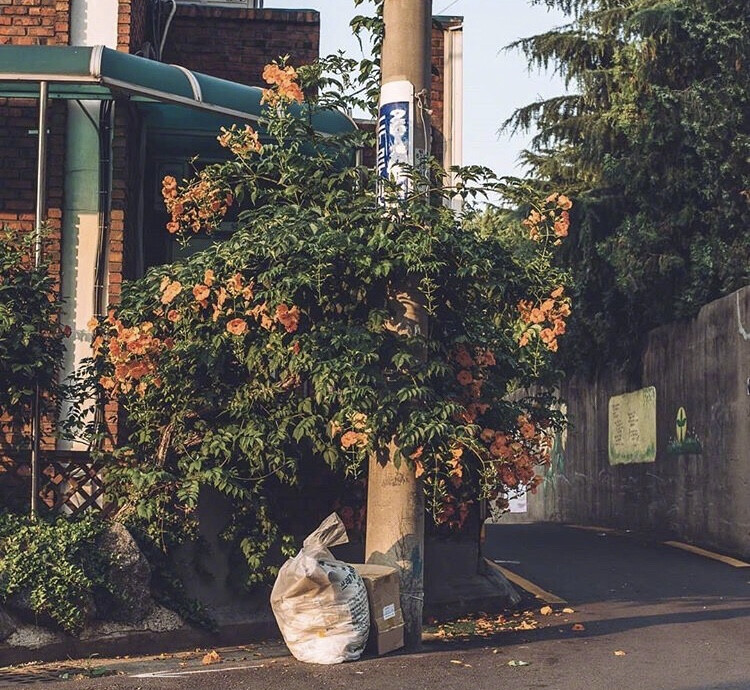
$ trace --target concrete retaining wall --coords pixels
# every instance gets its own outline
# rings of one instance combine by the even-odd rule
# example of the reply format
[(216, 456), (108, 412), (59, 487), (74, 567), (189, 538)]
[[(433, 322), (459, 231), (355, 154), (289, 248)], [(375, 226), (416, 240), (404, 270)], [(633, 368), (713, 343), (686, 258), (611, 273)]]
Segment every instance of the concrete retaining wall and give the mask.
[[(705, 306), (694, 320), (661, 327), (650, 333), (640, 367), (640, 380), (629, 380), (619, 373), (605, 373), (593, 380), (572, 378), (561, 387), (571, 425), (561, 442), (558, 455), (547, 472), (545, 482), (536, 495), (529, 497), (527, 514), (506, 515), (502, 521), (549, 520), (629, 529), (678, 538), (695, 544), (750, 557), (750, 286)], [(622, 465), (610, 465), (608, 449), (608, 404), (611, 397), (649, 386), (656, 387), (656, 461)], [(678, 408), (686, 411), (688, 435), (700, 443), (699, 452), (683, 452), (674, 446)]]

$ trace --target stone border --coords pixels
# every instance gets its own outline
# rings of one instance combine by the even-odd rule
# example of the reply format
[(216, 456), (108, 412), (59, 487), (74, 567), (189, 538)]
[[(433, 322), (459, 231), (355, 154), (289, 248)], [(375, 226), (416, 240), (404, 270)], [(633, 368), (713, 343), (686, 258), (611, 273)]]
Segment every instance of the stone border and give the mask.
[[(147, 629), (151, 617), (139, 628), (132, 626), (112, 626), (105, 624), (92, 630), (81, 638), (77, 638), (30, 626), (19, 628), (19, 633), (29, 629), (33, 632), (43, 630), (47, 642), (35, 647), (5, 644), (0, 644), (0, 667), (37, 661), (46, 662), (85, 658), (96, 655), (104, 658), (117, 656), (156, 655), (165, 652), (183, 651), (189, 649), (238, 645), (280, 638), (280, 633), (273, 618), (263, 617), (222, 626), (215, 632), (200, 630), (180, 622), (179, 627), (166, 630)], [(48, 640), (54, 636), (54, 642)]]

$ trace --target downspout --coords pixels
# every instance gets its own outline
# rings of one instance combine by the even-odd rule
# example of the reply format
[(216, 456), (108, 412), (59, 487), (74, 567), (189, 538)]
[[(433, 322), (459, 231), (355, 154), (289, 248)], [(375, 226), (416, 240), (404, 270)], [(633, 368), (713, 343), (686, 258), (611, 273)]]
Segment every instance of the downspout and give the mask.
[[(61, 373), (63, 379), (72, 375), (84, 359), (91, 357), (91, 335), (87, 326), (90, 318), (106, 309), (108, 273), (107, 257), (108, 251), (109, 189), (110, 171), (105, 165), (109, 166), (111, 134), (111, 104), (102, 104), (97, 101), (68, 102), (65, 148), (65, 173), (62, 230), (62, 292), (64, 300), (62, 323), (71, 327), (72, 335), (69, 339)], [(86, 46), (103, 45), (116, 49), (118, 42), (118, 0), (71, 0), (70, 20), (71, 45)], [(59, 447), (71, 450), (88, 450), (85, 441), (59, 441)], [(61, 419), (65, 419), (72, 411), (69, 401), (61, 407)], [(94, 411), (99, 401), (92, 399), (83, 403)], [(94, 419), (90, 415), (84, 422), (90, 422)]]
[[(42, 262), (43, 242), (43, 229), (46, 212), (46, 179), (47, 157), (47, 119), (49, 88), (48, 82), (41, 80), (39, 88), (38, 144), (36, 187), (34, 254), (34, 268), (39, 268)], [(40, 464), (41, 426), (41, 397), (38, 381), (34, 388), (31, 412), (31, 484), (30, 513), (32, 520), (36, 518), (38, 511), (38, 493)]]
[[(94, 306), (94, 313), (100, 321), (103, 316), (108, 304), (109, 249), (110, 243), (111, 216), (112, 168), (112, 139), (114, 103), (110, 101), (103, 101), (100, 106), (98, 133), (99, 137), (99, 227), (95, 271), (95, 281), (93, 298)], [(93, 419), (96, 429), (102, 428), (105, 422), (104, 410), (106, 402), (102, 393), (95, 406)]]
[(112, 126), (114, 105), (112, 101), (102, 101), (100, 108), (98, 130), (99, 158), (99, 203), (98, 207), (99, 227), (95, 269), (94, 302), (94, 314), (99, 318), (103, 317), (108, 303), (108, 279), (109, 269), (108, 252), (110, 241), (111, 213), (112, 165)]
[[(102, 238), (100, 234), (100, 154), (99, 145), (100, 133), (97, 127), (100, 117), (98, 102), (74, 102), (69, 104), (67, 116), (64, 196), (62, 232), (62, 281), (63, 305), (62, 322), (71, 328), (72, 334), (65, 353), (62, 372), (63, 378), (72, 376), (82, 360), (91, 356), (91, 336), (86, 324), (96, 312), (95, 295), (100, 292), (97, 288)], [(69, 450), (86, 450), (87, 445), (76, 441), (60, 441), (60, 447)], [(61, 419), (65, 419), (71, 411), (69, 402), (61, 408)], [(93, 399), (86, 404), (94, 404)]]
[[(463, 103), (463, 24), (445, 27), (444, 56), (444, 101), (443, 124), (444, 140), (443, 165), (446, 170), (452, 166), (462, 166)], [(461, 196), (455, 196), (446, 203), (456, 210), (460, 210), (462, 206)], [(456, 183), (455, 174), (448, 172), (446, 182), (450, 187)]]
[(177, 10), (177, 4), (176, 0), (171, 0), (172, 7), (164, 28), (159, 45), (158, 49), (157, 58), (160, 62), (162, 59), (163, 51), (167, 38), (172, 21)]

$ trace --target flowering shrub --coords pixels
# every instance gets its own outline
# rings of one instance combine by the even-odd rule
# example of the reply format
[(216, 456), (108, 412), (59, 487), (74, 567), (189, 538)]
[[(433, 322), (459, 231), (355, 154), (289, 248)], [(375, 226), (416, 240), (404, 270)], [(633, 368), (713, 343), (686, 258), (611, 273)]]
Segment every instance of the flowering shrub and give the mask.
[[(424, 484), (429, 510), (438, 522), (460, 527), (473, 501), (501, 495), (508, 487), (536, 486), (535, 466), (548, 461), (552, 435), (560, 423), (548, 397), (508, 399), (512, 391), (551, 380), (554, 349), (570, 308), (562, 287), (565, 276), (553, 267), (552, 252), (570, 204), (561, 196), (536, 203), (521, 184), (502, 185), (482, 169), (456, 169), (459, 182), (449, 190), (434, 181), (446, 178), (435, 162), (427, 173), (413, 171), (412, 195), (385, 208), (378, 203), (375, 172), (351, 163), (353, 147), (367, 143), (365, 132), (323, 137), (310, 130), (308, 115), (317, 108), (345, 105), (337, 91), (312, 82), (316, 72), (272, 64), (265, 73), (269, 85), (262, 136), (249, 127), (221, 131), (218, 139), (233, 155), (227, 162), (206, 167), (196, 180), (179, 185), (167, 177), (163, 193), (172, 218), (167, 229), (183, 241), (220, 218), (230, 203), (238, 206), (237, 228), (230, 239), (176, 264), (152, 269), (143, 279), (125, 285), (120, 306), (94, 327), (96, 385), (118, 400), (127, 416), (129, 433), (114, 453), (108, 480), (114, 497), (161, 540), (163, 531), (193, 526), (199, 491), (209, 485), (236, 502), (231, 532), (249, 562), (253, 580), (269, 572), (263, 557), (279, 535), (272, 487), (297, 481), (299, 467), (315, 456), (349, 476), (361, 473), (370, 454), (398, 445), (395, 461), (408, 464)], [(523, 224), (504, 215), (502, 225), (476, 222), (483, 214), (467, 203), (483, 184), (536, 208), (533, 239)], [(430, 318), (426, 329), (403, 329), (404, 285)], [(458, 194), (468, 201), (460, 214), (441, 202)], [(350, 506), (346, 518), (355, 528), (364, 515)], [(317, 97), (303, 103), (299, 76)]]
[[(232, 196), (228, 191), (221, 188), (207, 171), (201, 171), (195, 180), (178, 192), (176, 179), (171, 176), (165, 177), (163, 181), (162, 192), (167, 210), (171, 215), (171, 220), (166, 226), (168, 231), (173, 234), (188, 229), (194, 233), (204, 230), (208, 230), (222, 220), (232, 202)], [(230, 138), (233, 133), (229, 132)]]
[(64, 339), (70, 335), (69, 329), (60, 325), (59, 317), (60, 305), (53, 277), (48, 273), (47, 266), (34, 267), (32, 239), (28, 233), (19, 233), (9, 229), (0, 229), (0, 383), (0, 416), (8, 415), (12, 421), (20, 425), (30, 420), (31, 404), (36, 384), (44, 392), (43, 401), (46, 407), (52, 407), (58, 390), (57, 377), (64, 348)]
[(545, 347), (555, 353), (558, 348), (557, 338), (565, 333), (566, 329), (565, 318), (571, 314), (570, 299), (563, 296), (564, 287), (560, 286), (552, 290), (549, 297), (536, 306), (530, 300), (521, 300), (517, 306), (521, 316), (519, 327), (519, 346), (525, 347), (535, 340), (541, 341)]
[(304, 102), (304, 94), (297, 80), (298, 76), (296, 70), (291, 66), (278, 64), (274, 62), (265, 66), (262, 77), (272, 88), (264, 89), (261, 102), (274, 106), (288, 104), (293, 102), (300, 103)]

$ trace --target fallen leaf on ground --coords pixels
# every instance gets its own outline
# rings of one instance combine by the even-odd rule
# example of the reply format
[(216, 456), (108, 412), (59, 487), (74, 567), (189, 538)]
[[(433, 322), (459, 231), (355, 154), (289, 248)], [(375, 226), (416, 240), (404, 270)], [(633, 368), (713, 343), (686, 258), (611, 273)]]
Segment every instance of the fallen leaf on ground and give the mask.
[(519, 660), (510, 660), (508, 663), (509, 666), (517, 667), (524, 666), (529, 666), (530, 662)]
[(621, 650), (616, 650), (614, 653), (615, 656), (625, 656), (627, 653), (625, 651)]
[(496, 648), (492, 650), (493, 655), (494, 654), (498, 654), (500, 651), (500, 650)]
[(540, 614), (545, 616), (550, 615), (553, 611), (551, 607), (547, 605), (543, 606), (540, 610)]
[(575, 613), (575, 611), (574, 609), (569, 607), (566, 607), (562, 609), (562, 613), (568, 614)]
[(581, 624), (577, 623), (578, 624), (574, 624), (571, 629), (574, 631), (581, 631), (585, 630), (585, 626)]
[(222, 660), (221, 656), (214, 649), (203, 656), (202, 661), (202, 665), (208, 665), (218, 663), (220, 663)]
[(524, 620), (514, 629), (519, 630), (530, 630), (535, 629), (538, 627), (535, 621)]

